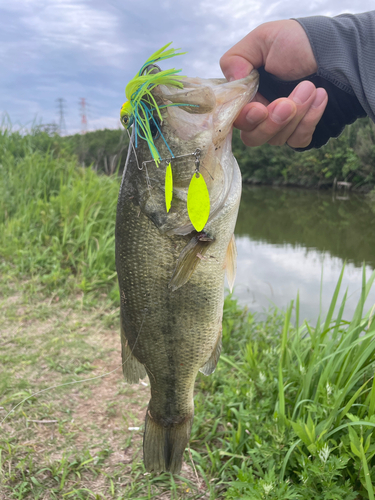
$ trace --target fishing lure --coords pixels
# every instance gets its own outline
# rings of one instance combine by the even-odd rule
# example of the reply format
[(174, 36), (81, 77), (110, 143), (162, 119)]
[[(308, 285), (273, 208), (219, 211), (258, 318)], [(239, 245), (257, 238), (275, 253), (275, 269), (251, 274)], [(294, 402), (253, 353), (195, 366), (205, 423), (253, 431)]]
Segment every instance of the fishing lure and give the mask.
[(184, 54), (176, 52), (173, 48), (167, 49), (172, 44), (169, 43), (151, 55), (143, 65), (135, 77), (126, 86), (125, 93), (128, 100), (123, 104), (120, 113), (120, 120), (124, 127), (128, 129), (133, 123), (135, 128), (135, 140), (137, 145), (138, 136), (146, 141), (153, 159), (158, 167), (161, 159), (160, 155), (154, 143), (150, 124), (153, 123), (163, 139), (173, 158), (173, 154), (161, 133), (159, 126), (154, 117), (155, 111), (161, 122), (162, 118), (160, 108), (176, 105), (172, 103), (158, 106), (152, 94), (152, 90), (159, 85), (166, 85), (182, 89), (184, 84), (173, 77), (182, 70), (170, 69), (157, 72), (153, 72), (153, 65), (157, 62)]
[[(146, 141), (153, 160), (158, 168), (162, 159), (155, 145), (151, 125), (153, 125), (163, 140), (173, 159), (175, 157), (163, 135), (159, 125), (162, 121), (160, 109), (171, 106), (180, 106), (195, 105), (180, 103), (170, 103), (159, 106), (152, 94), (152, 90), (159, 85), (164, 85), (183, 89), (183, 83), (175, 78), (181, 70), (172, 69), (155, 72), (153, 65), (157, 62), (171, 58), (186, 53), (178, 52), (173, 48), (169, 48), (171, 42), (154, 53), (148, 58), (134, 78), (126, 86), (125, 93), (128, 100), (121, 106), (120, 119), (122, 124), (127, 130), (132, 124), (135, 129), (135, 147), (137, 147), (138, 137)], [(197, 231), (201, 231), (208, 220), (210, 209), (210, 203), (207, 186), (202, 175), (195, 172), (189, 186), (187, 204), (188, 214), (191, 222)], [(171, 206), (173, 194), (173, 181), (171, 164), (169, 163), (166, 170), (165, 187), (165, 197), (166, 211), (169, 212)], [(154, 114), (158, 116), (160, 123), (155, 119)]]

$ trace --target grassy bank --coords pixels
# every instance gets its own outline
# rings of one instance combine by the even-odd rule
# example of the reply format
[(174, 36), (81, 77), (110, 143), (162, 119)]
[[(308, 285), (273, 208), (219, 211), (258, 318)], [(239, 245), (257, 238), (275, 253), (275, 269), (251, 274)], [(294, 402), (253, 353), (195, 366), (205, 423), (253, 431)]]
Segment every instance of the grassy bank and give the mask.
[(9, 278), (27, 276), (44, 288), (60, 295), (78, 289), (85, 291), (94, 290), (112, 290), (116, 299), (116, 281), (114, 257), (114, 235), (115, 215), (119, 185), (119, 177), (99, 176), (91, 169), (79, 166), (77, 155), (58, 137), (49, 138), (45, 133), (36, 131), (34, 135), (23, 136), (5, 131), (0, 137), (0, 253), (2, 257), (2, 274)]
[[(333, 185), (334, 180), (352, 182), (352, 190), (368, 192), (375, 188), (375, 126), (369, 118), (363, 118), (346, 127), (339, 138), (330, 140), (324, 147), (300, 153), (293, 150), (289, 146), (274, 147), (267, 144), (254, 148), (246, 148), (241, 140), (239, 131), (235, 129), (233, 135), (233, 151), (239, 163), (244, 182), (248, 183), (295, 186), (311, 188), (327, 188)], [(58, 151), (62, 149), (76, 156), (81, 166), (91, 166), (98, 172), (110, 175), (123, 166), (125, 162), (128, 143), (128, 137), (124, 129), (110, 130), (103, 130), (63, 137), (52, 133), (51, 129), (41, 125), (33, 129), (29, 135), (29, 144), (43, 151)], [(19, 143), (23, 142), (22, 136), (19, 136)]]
[(141, 450), (143, 423), (149, 395), (148, 381), (129, 386), (122, 380), (118, 330), (118, 309), (104, 296), (97, 300), (95, 307), (88, 307), (80, 294), (63, 298), (25, 292), (24, 283), (14, 283), (1, 292), (0, 338), (0, 417), (1, 421), (0, 448), (1, 477), (0, 496), (5, 499), (79, 498), (150, 499), (336, 499), (373, 499), (375, 479), (374, 457), (375, 407), (374, 363), (375, 359), (375, 319), (362, 311), (364, 300), (373, 280), (374, 276), (365, 285), (354, 318), (345, 317), (345, 297), (335, 318), (331, 315), (335, 304), (335, 294), (330, 312), (320, 325), (313, 327), (305, 323), (298, 327), (290, 319), (292, 308), (285, 313), (270, 312), (266, 320), (260, 322), (230, 298), (226, 299), (223, 326), (223, 353), (216, 372), (210, 378), (199, 374), (195, 394), (195, 418), (190, 444), (196, 475), (189, 454), (185, 452), (185, 463), (180, 476), (145, 474)]
[[(198, 414), (193, 442), (198, 446), (205, 442), (208, 449), (203, 469), (215, 478), (225, 491), (222, 498), (281, 499), (325, 499), (374, 498), (375, 471), (374, 467), (375, 389), (374, 375), (375, 337), (374, 310), (364, 315), (363, 304), (375, 276), (375, 272), (368, 281), (363, 277), (362, 295), (353, 318), (347, 318), (345, 312), (346, 294), (341, 304), (336, 304), (341, 278), (337, 286), (328, 314), (314, 327), (305, 322), (299, 326), (298, 300), (284, 314), (270, 313), (265, 322), (257, 322), (252, 315), (236, 307), (235, 302), (227, 302), (224, 318), (224, 330), (223, 355), (219, 366), (213, 377), (200, 379), (196, 405)], [(296, 319), (291, 323), (292, 309)]]
[(145, 384), (126, 385), (121, 377), (118, 326), (118, 293), (114, 271), (114, 224), (119, 178), (99, 175), (80, 166), (76, 154), (63, 144), (46, 146), (46, 136), (21, 136), (4, 132), (0, 137), (0, 470), (0, 497), (4, 499), (90, 498), (139, 499), (310, 499), (327, 500), (374, 499), (375, 469), (375, 381), (375, 314), (362, 309), (375, 276), (363, 277), (362, 294), (352, 319), (345, 314), (346, 294), (341, 304), (336, 304), (340, 280), (328, 313), (316, 326), (308, 325), (298, 315), (298, 300), (284, 313), (272, 310), (262, 323), (230, 298), (226, 299), (223, 326), (223, 353), (217, 369), (211, 377), (199, 376), (196, 387), (194, 423), (191, 440), (191, 454), (197, 474), (187, 451), (182, 475), (146, 475), (141, 458), (143, 421), (150, 390)]
[(0, 297), (0, 496), (1, 500), (20, 499), (85, 499), (170, 498), (170, 489), (175, 492), (173, 498), (197, 498), (194, 475), (190, 466), (186, 464), (180, 478), (171, 478), (169, 474), (154, 477), (146, 476), (141, 457), (143, 423), (149, 396), (149, 383), (129, 385), (124, 383), (121, 371), (118, 312), (103, 296), (94, 309), (85, 307), (81, 295), (64, 298), (52, 297), (48, 299), (38, 292), (25, 293), (23, 283), (13, 283)]

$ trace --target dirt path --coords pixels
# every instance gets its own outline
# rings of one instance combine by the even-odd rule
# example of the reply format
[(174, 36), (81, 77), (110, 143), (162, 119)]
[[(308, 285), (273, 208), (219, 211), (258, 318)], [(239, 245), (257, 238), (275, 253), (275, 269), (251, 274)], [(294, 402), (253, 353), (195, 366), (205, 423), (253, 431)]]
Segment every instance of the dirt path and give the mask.
[[(0, 496), (4, 500), (16, 497), (21, 499), (78, 498), (153, 498), (157, 499), (206, 498), (205, 489), (199, 485), (191, 465), (184, 463), (180, 478), (173, 479), (169, 474), (153, 475), (145, 473), (142, 461), (142, 439), (145, 414), (149, 397), (148, 380), (132, 385), (126, 384), (122, 378), (118, 316), (118, 311), (102, 305), (88, 308), (83, 306), (81, 297), (70, 297), (61, 301), (58, 297), (37, 301), (26, 298), (24, 294), (15, 291), (0, 299), (0, 365), (5, 367), (0, 372), (0, 421), (18, 403), (34, 393), (60, 384), (69, 384), (46, 391), (27, 400), (7, 417), (1, 428), (0, 446), (2, 450)], [(95, 378), (109, 372), (105, 377)]]

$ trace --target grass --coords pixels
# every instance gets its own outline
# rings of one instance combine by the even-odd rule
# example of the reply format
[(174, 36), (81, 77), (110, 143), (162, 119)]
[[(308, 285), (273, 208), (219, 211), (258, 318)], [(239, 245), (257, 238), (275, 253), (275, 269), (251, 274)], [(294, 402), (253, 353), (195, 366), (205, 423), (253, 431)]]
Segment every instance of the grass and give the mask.
[[(364, 314), (363, 305), (375, 278), (374, 272), (367, 282), (363, 271), (362, 294), (352, 320), (345, 318), (346, 294), (341, 304), (336, 304), (341, 283), (342, 273), (327, 316), (314, 327), (305, 322), (298, 327), (298, 297), (295, 305), (296, 325), (291, 325), (292, 302), (286, 313), (270, 315), (264, 323), (256, 323), (253, 317), (236, 308), (234, 303), (227, 303), (227, 310), (224, 316), (224, 355), (215, 374), (210, 378), (201, 380), (196, 406), (203, 416), (193, 439), (206, 441), (210, 473), (226, 488), (225, 498), (309, 499), (325, 499), (374, 498), (375, 471), (374, 467), (375, 393), (374, 372), (375, 350), (375, 326), (374, 311)], [(216, 429), (213, 435), (209, 430), (211, 424)], [(337, 305), (339, 310), (337, 316), (333, 315)]]
[[(297, 328), (289, 322), (292, 306), (286, 314), (275, 311), (263, 322), (258, 322), (230, 297), (226, 298), (223, 327), (223, 355), (216, 371), (211, 377), (198, 376), (195, 401), (196, 411), (190, 446), (192, 455), (199, 477), (198, 482), (187, 451), (182, 476), (146, 475), (142, 462), (141, 445), (144, 416), (150, 390), (142, 384), (126, 385), (121, 377), (118, 329), (118, 310), (105, 296), (95, 304), (85, 305), (81, 295), (52, 300), (39, 293), (30, 297), (17, 282), (1, 298), (0, 387), (0, 419), (18, 405), (2, 424), (0, 451), (2, 481), (0, 496), (5, 499), (64, 498), (197, 498), (322, 499), (347, 499), (374, 498), (374, 394), (375, 322), (373, 317), (359, 313), (374, 276), (366, 282), (356, 315), (349, 322), (340, 319), (344, 304), (335, 320), (314, 328), (305, 323)], [(35, 393), (60, 384), (67, 384), (31, 397)], [(104, 379), (96, 377), (111, 371)]]
[(367, 278), (363, 270), (362, 294), (352, 319), (345, 314), (346, 295), (338, 305), (341, 275), (327, 315), (314, 326), (300, 320), (298, 297), (285, 313), (273, 310), (262, 323), (230, 297), (226, 298), (223, 323), (223, 353), (216, 372), (210, 377), (199, 376), (196, 383), (195, 416), (190, 444), (197, 477), (187, 451), (181, 476), (146, 474), (141, 459), (142, 429), (150, 388), (142, 384), (125, 385), (120, 368), (118, 297), (114, 267), (114, 220), (119, 180), (79, 168), (75, 156), (52, 138), (37, 135), (23, 136), (4, 129), (0, 138), (0, 425), (0, 499), (128, 499), (281, 499), (354, 500), (374, 498), (375, 457), (375, 327), (374, 312), (362, 310), (375, 276)]
[[(2, 333), (0, 340), (0, 420), (1, 424), (0, 443), (0, 460), (1, 466), (0, 499), (83, 498), (201, 498), (191, 466), (186, 465), (179, 480), (167, 474), (154, 477), (145, 474), (141, 450), (143, 423), (149, 396), (149, 387), (142, 384), (128, 385), (122, 380), (119, 344), (119, 329), (118, 310), (107, 300), (93, 308), (84, 306), (80, 295), (51, 301), (39, 292), (33, 297), (21, 292), (21, 283), (16, 283), (1, 300), (0, 329)], [(105, 378), (94, 378), (109, 372)]]
[(118, 177), (99, 176), (91, 169), (78, 167), (76, 158), (67, 147), (51, 138), (48, 148), (44, 143), (47, 134), (37, 131), (32, 136), (22, 136), (5, 129), (0, 137), (0, 253), (4, 259), (2, 269), (11, 277), (28, 276), (50, 291), (60, 294), (80, 289), (85, 292), (99, 289), (109, 291), (116, 295), (116, 278), (114, 258), (114, 235), (115, 215), (119, 185)]

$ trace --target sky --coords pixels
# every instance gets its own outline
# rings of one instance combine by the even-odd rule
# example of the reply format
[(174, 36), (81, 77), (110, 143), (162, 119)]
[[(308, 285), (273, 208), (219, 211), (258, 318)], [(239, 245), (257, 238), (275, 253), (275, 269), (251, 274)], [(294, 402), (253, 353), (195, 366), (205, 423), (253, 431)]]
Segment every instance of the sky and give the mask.
[(86, 102), (87, 130), (120, 127), (119, 110), (125, 99), (125, 86), (152, 53), (170, 41), (174, 48), (181, 48), (187, 54), (162, 65), (163, 70), (171, 67), (182, 68), (185, 76), (221, 77), (219, 59), (223, 53), (259, 24), (269, 21), (318, 15), (332, 16), (347, 12), (358, 13), (374, 9), (372, 0), (357, 0), (354, 5), (353, 0), (279, 0), (100, 0), (0, 0), (0, 114), (16, 128), (21, 127), (29, 128), (34, 124), (60, 124), (59, 99), (63, 99), (65, 127), (64, 133), (76, 133), (82, 130), (82, 97)]

